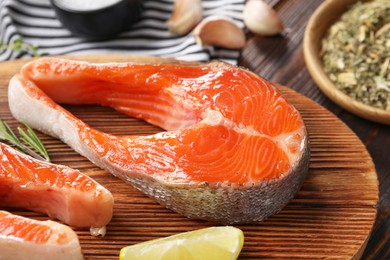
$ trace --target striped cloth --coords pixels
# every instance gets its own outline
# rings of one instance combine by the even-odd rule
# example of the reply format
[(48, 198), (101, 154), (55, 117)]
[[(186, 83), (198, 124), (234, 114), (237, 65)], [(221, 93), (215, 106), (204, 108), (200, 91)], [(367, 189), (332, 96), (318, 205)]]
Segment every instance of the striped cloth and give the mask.
[[(0, 52), (0, 61), (31, 57), (31, 53), (24, 51), (14, 51), (6, 46), (21, 38), (29, 45), (36, 46), (38, 54), (60, 55), (65, 54), (99, 54), (119, 53), (137, 55), (149, 55), (174, 58), (192, 61), (207, 61), (211, 59), (218, 59), (235, 64), (239, 56), (239, 51), (213, 47), (202, 47), (196, 44), (194, 37), (190, 34), (183, 36), (178, 36), (169, 32), (165, 21), (171, 16), (174, 0), (144, 0), (144, 10), (141, 20), (129, 30), (122, 33), (113, 39), (102, 41), (91, 41), (76, 36), (63, 27), (57, 18), (49, 0), (0, 0), (0, 40), (3, 46)], [(203, 16), (206, 17), (214, 15), (225, 16), (233, 19), (243, 28), (242, 12), (245, 0), (203, 0), (202, 4), (204, 9)]]

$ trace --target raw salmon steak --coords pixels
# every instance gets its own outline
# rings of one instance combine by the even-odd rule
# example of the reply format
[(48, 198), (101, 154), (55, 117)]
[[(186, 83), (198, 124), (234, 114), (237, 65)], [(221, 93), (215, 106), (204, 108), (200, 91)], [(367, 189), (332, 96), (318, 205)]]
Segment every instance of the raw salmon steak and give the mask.
[(77, 170), (67, 167), (37, 160), (29, 156), (25, 155), (0, 142), (0, 206), (15, 207), (20, 207), (40, 212), (45, 213), (52, 218), (60, 220), (69, 225), (76, 227), (86, 227), (91, 228), (92, 233), (99, 232), (104, 236), (105, 227), (112, 218), (113, 210), (113, 196), (108, 190), (86, 175)]
[[(224, 224), (245, 223), (260, 221), (283, 208), (301, 187), (307, 172), (309, 160), (309, 149), (306, 128), (298, 111), (268, 82), (247, 70), (219, 62), (204, 64), (185, 64), (177, 62), (152, 64), (144, 63), (117, 63), (97, 64), (53, 58), (42, 58), (26, 64), (18, 75), (14, 76), (9, 85), (9, 103), (12, 114), (16, 119), (27, 122), (30, 126), (60, 139), (97, 165), (134, 186), (167, 207), (190, 218), (204, 219)], [(142, 119), (167, 130), (150, 136), (117, 136), (99, 131), (91, 127), (60, 106), (59, 103), (76, 105), (85, 104), (98, 104), (111, 107), (130, 116)]]
[(74, 260), (83, 259), (78, 238), (75, 232), (67, 226), (53, 221), (40, 221), (14, 215), (6, 211), (0, 211), (0, 259), (25, 260), (38, 260), (47, 259), (66, 260), (70, 259)]

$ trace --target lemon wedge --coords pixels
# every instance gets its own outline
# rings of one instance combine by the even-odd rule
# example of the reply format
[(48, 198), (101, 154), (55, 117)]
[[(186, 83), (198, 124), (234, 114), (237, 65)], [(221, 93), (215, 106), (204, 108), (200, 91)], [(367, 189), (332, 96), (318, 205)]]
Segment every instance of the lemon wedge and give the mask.
[(244, 242), (244, 236), (242, 231), (237, 228), (229, 226), (225, 226), (223, 227), (212, 227), (181, 233), (167, 237), (148, 241), (122, 248), (120, 252), (120, 260), (127, 260), (131, 259), (144, 260), (163, 260), (188, 259), (195, 260), (199, 259), (206, 260), (213, 260), (217, 259), (221, 260), (226, 259), (236, 259), (240, 253)]

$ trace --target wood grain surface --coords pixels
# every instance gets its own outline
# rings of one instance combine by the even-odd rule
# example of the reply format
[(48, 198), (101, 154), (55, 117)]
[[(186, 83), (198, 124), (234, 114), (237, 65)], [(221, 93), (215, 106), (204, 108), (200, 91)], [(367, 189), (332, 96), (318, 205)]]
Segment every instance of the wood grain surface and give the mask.
[[(311, 157), (309, 174), (302, 188), (295, 197), (282, 211), (263, 222), (253, 225), (237, 225), (244, 231), (245, 243), (239, 259), (282, 258), (314, 259), (319, 258), (359, 258), (363, 252), (370, 234), (377, 212), (376, 206), (378, 202), (378, 184), (374, 164), (364, 145), (351, 129), (332, 113), (315, 102), (283, 86), (277, 87), (301, 113), (307, 126), (311, 145)], [(83, 252), (87, 259), (117, 259), (119, 251), (124, 246), (181, 232), (212, 226), (212, 223), (188, 219), (159, 205), (153, 200), (103, 170), (98, 168), (60, 141), (39, 133), (54, 163), (63, 164), (80, 170), (96, 179), (113, 193), (115, 200), (114, 216), (108, 227), (107, 234), (104, 238), (90, 236), (88, 230), (77, 229)], [(152, 134), (162, 130), (136, 119), (125, 116), (109, 108), (97, 106), (64, 106), (71, 112), (97, 129), (117, 135), (142, 134)], [(13, 119), (9, 112), (7, 100), (7, 88), (10, 77), (17, 72), (25, 60), (19, 60), (0, 63), (0, 118), (8, 122), (13, 129), (20, 124)], [(129, 61), (135, 57), (99, 55), (91, 57), (77, 57), (81, 59), (102, 62)], [(20, 209), (7, 209), (12, 212), (38, 219), (47, 219), (44, 215)]]

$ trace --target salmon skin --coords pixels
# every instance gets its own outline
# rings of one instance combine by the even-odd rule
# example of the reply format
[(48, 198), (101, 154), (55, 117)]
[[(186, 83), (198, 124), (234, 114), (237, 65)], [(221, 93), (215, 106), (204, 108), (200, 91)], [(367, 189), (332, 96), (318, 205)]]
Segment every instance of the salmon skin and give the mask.
[(70, 259), (78, 260), (83, 258), (78, 238), (75, 232), (67, 226), (53, 221), (40, 221), (14, 215), (6, 211), (0, 211), (0, 260), (40, 260), (45, 259), (66, 260)]
[(67, 167), (37, 160), (29, 156), (25, 155), (0, 142), (0, 206), (15, 207), (19, 207), (45, 213), (52, 218), (60, 220), (69, 225), (76, 227), (91, 228), (91, 234), (104, 235), (105, 231), (105, 226), (110, 222), (113, 212), (113, 196), (108, 190), (86, 175), (77, 170)]
[[(84, 62), (53, 58), (41, 58), (28, 63), (12, 79), (9, 85), (9, 105), (14, 118), (27, 122), (30, 126), (60, 139), (101, 168), (124, 180), (165, 206), (187, 217), (207, 220), (223, 224), (246, 223), (260, 221), (282, 209), (301, 187), (307, 173), (309, 161), (308, 137), (304, 123), (299, 113), (270, 83), (247, 70), (219, 62), (212, 62), (207, 64), (191, 65), (173, 62), (168, 64), (124, 63), (95, 64)], [(99, 131), (89, 126), (59, 105), (59, 103), (76, 105), (85, 104), (98, 104), (111, 107), (130, 116), (143, 119), (168, 131), (146, 136), (116, 136)]]

